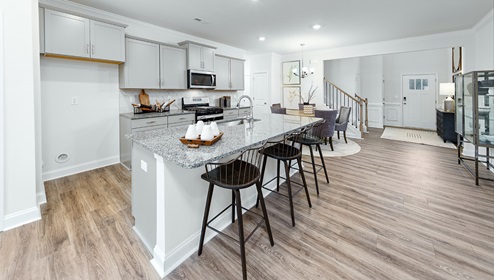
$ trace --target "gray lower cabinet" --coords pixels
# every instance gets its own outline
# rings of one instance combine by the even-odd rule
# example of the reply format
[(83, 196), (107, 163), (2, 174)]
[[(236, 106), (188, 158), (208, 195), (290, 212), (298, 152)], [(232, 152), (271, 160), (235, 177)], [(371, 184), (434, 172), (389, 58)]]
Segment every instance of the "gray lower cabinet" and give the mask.
[[(176, 115), (168, 116), (168, 127), (173, 127), (184, 126), (192, 124), (194, 124), (195, 120), (195, 114), (184, 114), (180, 115)], [(185, 136), (185, 132), (184, 130), (184, 134)]]
[(223, 113), (225, 121), (226, 120), (238, 118), (238, 114), (237, 109), (225, 109)]
[(228, 120), (235, 119), (240, 117), (244, 117), (250, 115), (251, 111), (251, 109), (249, 108), (241, 108), (239, 109), (234, 108), (230, 109), (224, 109), (224, 113), (223, 111), (224, 116), (224, 120)]
[(45, 8), (43, 15), (40, 19), (40, 51), (48, 55), (57, 56), (64, 56), (86, 58), (90, 59), (121, 62), (125, 62), (125, 27), (91, 19)]
[[(120, 115), (120, 160), (123, 165), (130, 169), (133, 167), (131, 161), (132, 159), (132, 142), (124, 137), (125, 135), (143, 131), (166, 128), (171, 127), (186, 126), (195, 122), (195, 114), (179, 114), (177, 115), (163, 116), (146, 118), (134, 119)], [(184, 128), (184, 135), (186, 130)]]
[(238, 111), (239, 118), (240, 117), (242, 117), (247, 116), (251, 114), (251, 109), (249, 108), (240, 108)]

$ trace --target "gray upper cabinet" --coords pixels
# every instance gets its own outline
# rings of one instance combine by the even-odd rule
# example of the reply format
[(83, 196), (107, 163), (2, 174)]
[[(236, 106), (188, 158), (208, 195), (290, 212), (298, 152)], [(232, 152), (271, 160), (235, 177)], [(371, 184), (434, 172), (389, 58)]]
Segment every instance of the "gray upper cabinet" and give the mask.
[(244, 81), (245, 77), (244, 72), (244, 60), (232, 59), (230, 61), (230, 86), (232, 90), (244, 90)]
[(230, 59), (225, 57), (220, 56), (216, 56), (215, 58), (216, 86), (215, 90), (230, 90)]
[(216, 55), (215, 60), (216, 75), (217, 79), (216, 90), (244, 90), (244, 61), (242, 60)]
[(44, 25), (45, 21), (44, 18), (45, 16), (44, 9), (40, 7), (38, 8), (39, 18), (39, 29), (40, 47), (40, 53), (45, 53), (45, 30)]
[(160, 45), (155, 43), (148, 42), (129, 38), (125, 38), (126, 46), (126, 62), (120, 65), (120, 88), (160, 89)]
[(45, 9), (45, 52), (48, 53), (69, 56), (85, 57), (90, 58), (90, 35), (89, 31), (90, 27), (89, 19), (56, 11)]
[(163, 89), (187, 89), (186, 72), (186, 53), (185, 49), (160, 45), (160, 87)]
[(194, 42), (190, 41), (184, 41), (177, 44), (187, 49), (187, 69), (199, 70), (204, 71), (215, 72), (215, 47), (209, 46)]
[(44, 30), (44, 38), (40, 38), (42, 44), (44, 39), (44, 52), (49, 55), (55, 55), (77, 57), (99, 60), (104, 60), (120, 62), (125, 61), (124, 40), (125, 36), (124, 27), (102, 22), (49, 9), (44, 9), (44, 26), (39, 27)]
[(92, 20), (90, 21), (91, 53), (91, 57), (95, 59), (100, 59), (125, 62), (125, 35), (124, 28), (110, 24)]

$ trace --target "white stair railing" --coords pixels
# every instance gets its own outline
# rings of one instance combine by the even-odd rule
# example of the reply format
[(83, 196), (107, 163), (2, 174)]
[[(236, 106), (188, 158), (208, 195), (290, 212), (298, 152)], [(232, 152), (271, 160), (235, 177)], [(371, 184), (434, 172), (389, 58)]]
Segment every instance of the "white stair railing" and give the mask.
[(362, 139), (365, 131), (367, 133), (368, 121), (368, 107), (367, 109), (368, 100), (357, 95), (353, 96), (349, 94), (328, 80), (324, 78), (324, 100), (325, 104), (331, 108), (339, 110), (341, 106), (350, 107), (351, 109), (351, 113), (349, 123), (360, 132)]

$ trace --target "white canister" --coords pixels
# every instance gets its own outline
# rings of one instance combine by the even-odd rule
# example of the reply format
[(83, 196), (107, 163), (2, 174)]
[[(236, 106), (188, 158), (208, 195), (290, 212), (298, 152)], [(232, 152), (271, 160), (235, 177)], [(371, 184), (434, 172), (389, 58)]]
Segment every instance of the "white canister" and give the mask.
[(210, 125), (205, 125), (203, 128), (201, 136), (201, 140), (206, 141), (214, 140), (213, 139), (214, 137), (212, 129)]
[(214, 136), (218, 136), (219, 134), (219, 130), (216, 122), (211, 122), (211, 125), (210, 123), (212, 130)]
[(185, 135), (185, 138), (189, 140), (196, 139), (198, 138), (198, 136), (196, 128), (194, 124), (189, 125), (189, 126)]
[(204, 122), (200, 120), (196, 123), (196, 130), (198, 135), (201, 135), (202, 133), (203, 128), (204, 126)]

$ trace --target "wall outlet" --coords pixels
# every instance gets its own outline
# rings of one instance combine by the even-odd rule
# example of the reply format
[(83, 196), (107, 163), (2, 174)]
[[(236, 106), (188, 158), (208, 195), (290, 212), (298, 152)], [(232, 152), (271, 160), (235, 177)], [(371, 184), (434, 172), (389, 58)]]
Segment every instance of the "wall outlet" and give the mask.
[(78, 105), (79, 103), (78, 97), (74, 96), (72, 96), (71, 103), (71, 105)]
[(136, 101), (136, 97), (133, 95), (129, 97), (130, 103), (135, 103)]

